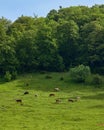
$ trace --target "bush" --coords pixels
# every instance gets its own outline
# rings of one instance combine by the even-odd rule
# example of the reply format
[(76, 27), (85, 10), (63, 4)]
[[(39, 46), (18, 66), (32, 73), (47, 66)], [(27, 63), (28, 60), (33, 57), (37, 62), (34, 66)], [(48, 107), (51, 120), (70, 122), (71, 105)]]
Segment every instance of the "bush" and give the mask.
[(17, 78), (17, 71), (13, 71), (12, 74), (12, 78), (13, 80)]
[(101, 86), (103, 82), (102, 77), (98, 74), (94, 75), (92, 77), (92, 82), (91, 83), (97, 87), (100, 87)]
[(73, 81), (78, 82), (85, 82), (86, 78), (91, 74), (89, 66), (80, 65), (78, 66), (74, 67), (76, 68), (71, 68), (70, 71), (70, 76)]
[(11, 81), (12, 77), (12, 76), (9, 71), (6, 71), (6, 72), (4, 76), (4, 80), (7, 82)]

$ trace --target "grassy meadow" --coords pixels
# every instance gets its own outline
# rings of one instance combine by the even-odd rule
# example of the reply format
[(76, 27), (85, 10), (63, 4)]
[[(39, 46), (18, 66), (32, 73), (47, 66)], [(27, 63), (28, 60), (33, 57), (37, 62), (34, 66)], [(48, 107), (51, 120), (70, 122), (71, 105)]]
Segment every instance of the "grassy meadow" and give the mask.
[[(42, 74), (37, 73), (35, 74), (26, 74), (19, 76), (16, 80), (9, 82), (4, 83), (0, 83), (0, 130), (104, 130), (104, 87), (100, 88), (94, 88), (94, 86), (90, 86), (82, 84), (75, 84), (70, 81), (68, 75), (70, 74), (66, 73), (49, 73), (48, 75), (52, 75), (52, 78), (48, 79), (45, 78), (47, 74)], [(81, 100), (74, 102), (68, 102), (69, 97), (70, 98), (75, 98), (79, 95), (80, 99)], [(23, 102), (22, 106), (19, 102), (17, 104), (16, 99), (21, 99)], [(56, 87), (60, 88), (60, 92), (55, 92), (53, 91)], [(54, 101), (59, 98), (60, 98), (61, 102), (59, 104)], [(55, 96), (51, 97), (50, 98), (49, 94), (54, 92)], [(29, 94), (25, 95), (24, 94), (25, 90), (29, 92)], [(64, 77), (64, 80), (60, 80), (60, 77)], [(26, 86), (27, 82), (30, 85)], [(37, 97), (34, 97), (36, 93)]]

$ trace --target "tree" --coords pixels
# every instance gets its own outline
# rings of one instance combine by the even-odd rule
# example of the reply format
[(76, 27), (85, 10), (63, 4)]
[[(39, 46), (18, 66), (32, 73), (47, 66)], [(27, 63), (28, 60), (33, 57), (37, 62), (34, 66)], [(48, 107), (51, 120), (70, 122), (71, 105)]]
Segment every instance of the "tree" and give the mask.
[(52, 36), (52, 28), (48, 26), (45, 23), (44, 25), (40, 27), (37, 33), (36, 42), (38, 55), (39, 67), (40, 70), (56, 71), (62, 71), (64, 67), (63, 65), (63, 61), (61, 57), (61, 55), (60, 57), (57, 50), (57, 46), (56, 41)]
[(47, 18), (50, 20), (58, 21), (58, 12), (54, 9), (52, 10), (47, 14)]
[(76, 23), (72, 20), (68, 21), (61, 21), (61, 22), (57, 28), (57, 42), (59, 47), (58, 50), (59, 48), (59, 53), (62, 57), (64, 62), (65, 68), (67, 69), (74, 64), (75, 64), (75, 61), (77, 56), (78, 46), (77, 42), (79, 35), (78, 33), (79, 29)]
[(89, 66), (85, 66), (82, 64), (83, 65), (79, 65), (75, 67), (70, 69), (70, 76), (73, 81), (78, 82), (85, 82), (86, 78), (90, 76), (91, 72), (90, 71), (90, 67)]
[(37, 49), (35, 43), (36, 32), (35, 32), (31, 30), (31, 31), (24, 32), (23, 35), (20, 40), (17, 41), (16, 50), (16, 55), (18, 59), (19, 63), (19, 72), (24, 72), (27, 71), (25, 72), (34, 71), (36, 70), (38, 65), (37, 58)]
[(11, 72), (15, 70), (17, 66), (18, 62), (17, 64), (17, 59), (15, 53), (14, 43), (14, 39), (13, 37), (9, 37), (7, 34), (8, 27), (10, 26), (10, 22), (7, 20), (3, 18), (1, 19), (0, 20), (0, 72), (2, 75), (5, 74), (6, 71), (10, 71)]
[[(16, 56), (14, 47), (12, 41), (11, 39), (6, 39), (7, 40), (2, 42), (4, 43), (0, 43), (0, 73), (3, 74), (7, 71), (11, 71), (9, 72), (15, 71), (18, 65), (18, 62)], [(11, 40), (10, 42), (9, 40), (10, 40)]]
[[(104, 55), (103, 51), (104, 47), (104, 27), (100, 25), (99, 21), (92, 21), (94, 22), (90, 22), (90, 23), (85, 25), (83, 28), (82, 35), (82, 39), (84, 43), (82, 46), (83, 47), (82, 49), (84, 52), (84, 57), (83, 55), (84, 60), (86, 56), (87, 65), (88, 63), (93, 71), (97, 71), (98, 67), (100, 70), (100, 66), (101, 68), (103, 67), (104, 59), (103, 60)], [(101, 73), (104, 73), (104, 69), (103, 72)]]

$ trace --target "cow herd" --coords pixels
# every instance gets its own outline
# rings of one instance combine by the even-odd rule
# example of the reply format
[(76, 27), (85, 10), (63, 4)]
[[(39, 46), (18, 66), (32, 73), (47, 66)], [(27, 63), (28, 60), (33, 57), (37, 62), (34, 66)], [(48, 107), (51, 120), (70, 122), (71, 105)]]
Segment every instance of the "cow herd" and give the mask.
[[(56, 95), (56, 93), (54, 93), (55, 92), (59, 92), (61, 90), (58, 88), (54, 88), (54, 91), (53, 93), (50, 93), (49, 96), (50, 97), (55, 97)], [(80, 100), (80, 97), (79, 96), (75, 98), (68, 98), (67, 101), (70, 102), (75, 102)], [(55, 103), (58, 104), (62, 102), (61, 98), (57, 98), (56, 100), (55, 98)], [(23, 104), (23, 103), (22, 99), (16, 99), (16, 102), (21, 104), (22, 106)], [(29, 94), (29, 91), (26, 91), (22, 94), (25, 95)], [(35, 93), (34, 97), (38, 97), (37, 93), (36, 95)]]

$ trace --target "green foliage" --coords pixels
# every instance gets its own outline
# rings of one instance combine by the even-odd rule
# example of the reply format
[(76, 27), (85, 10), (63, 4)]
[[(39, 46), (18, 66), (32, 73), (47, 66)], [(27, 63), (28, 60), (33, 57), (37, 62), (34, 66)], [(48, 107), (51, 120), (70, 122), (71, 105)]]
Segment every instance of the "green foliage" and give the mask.
[(36, 17), (23, 16), (23, 15), (16, 19), (13, 23), (9, 20), (5, 19), (4, 17), (0, 18), (0, 75), (4, 75), (6, 71), (12, 72), (14, 71), (21, 72), (40, 71), (44, 70), (51, 71), (59, 71), (68, 70), (71, 66), (75, 66), (79, 64), (82, 64), (90, 66), (92, 72), (102, 74), (104, 74), (104, 17), (104, 5), (96, 5), (91, 7), (83, 6), (74, 6), (65, 8), (59, 7), (59, 10), (55, 10), (53, 9), (48, 13), (46, 17)]
[(64, 62), (65, 68), (68, 69), (70, 65), (72, 65), (75, 61), (78, 54), (78, 45), (76, 41), (78, 40), (79, 36), (78, 32), (79, 30), (78, 26), (77, 25), (73, 20), (67, 21), (63, 20), (65, 21), (60, 21), (60, 23), (57, 27), (57, 33), (56, 37), (57, 35), (58, 49), (59, 53), (62, 57)]
[[(103, 74), (104, 72), (99, 70), (101, 69), (99, 68), (102, 68), (104, 65), (104, 50), (103, 52), (104, 48), (104, 28), (99, 21), (93, 21), (89, 23), (84, 26), (83, 27), (82, 35), (83, 41), (85, 44), (82, 49), (83, 51), (83, 56), (84, 54), (83, 59), (88, 63), (94, 73), (95, 72), (101, 73)], [(87, 59), (84, 58), (87, 57)], [(97, 71), (98, 69), (99, 71)]]
[(12, 79), (15, 80), (17, 77), (17, 71), (14, 71), (10, 74), (12, 75)]
[(73, 81), (78, 82), (85, 82), (86, 78), (91, 74), (90, 69), (88, 66), (80, 65), (78, 66), (77, 66), (73, 68), (70, 69), (70, 76)]
[(92, 84), (96, 87), (101, 87), (101, 86), (103, 82), (102, 77), (98, 74), (94, 75), (92, 77)]
[(6, 71), (4, 77), (4, 81), (8, 82), (12, 80), (15, 80), (17, 77), (17, 71), (12, 71), (11, 73), (8, 71)]
[(35, 43), (36, 34), (32, 29), (31, 31), (27, 31), (23, 33), (23, 35), (20, 40), (17, 41), (16, 50), (16, 57), (18, 58), (19, 66), (18, 70), (19, 72), (23, 72), (27, 71), (25, 72), (33, 71), (37, 69), (38, 63), (36, 59), (37, 57), (37, 49)]
[(56, 21), (58, 21), (58, 15), (57, 11), (53, 9), (54, 10), (52, 10), (47, 14), (47, 18), (51, 20), (52, 19)]
[(7, 70), (4, 76), (4, 80), (7, 82), (11, 81), (12, 77), (11, 73), (8, 71)]
[(37, 32), (36, 42), (37, 52), (37, 57), (39, 65), (38, 66), (39, 70), (55, 71), (62, 71), (64, 66), (63, 64), (63, 60), (61, 56), (58, 54), (56, 41), (53, 37), (52, 39), (52, 31), (51, 27), (46, 25), (45, 23), (43, 27), (42, 25)]

